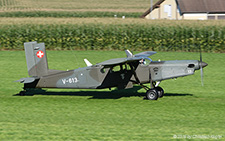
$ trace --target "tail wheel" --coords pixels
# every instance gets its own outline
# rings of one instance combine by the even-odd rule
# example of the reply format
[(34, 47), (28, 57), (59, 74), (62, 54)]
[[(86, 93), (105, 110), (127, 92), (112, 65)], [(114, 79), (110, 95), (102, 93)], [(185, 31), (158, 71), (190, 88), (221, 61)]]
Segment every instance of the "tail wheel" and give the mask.
[(19, 95), (21, 96), (25, 96), (26, 92), (24, 91), (20, 91)]
[(158, 92), (159, 99), (160, 97), (161, 99), (164, 95), (164, 91), (161, 87), (157, 87), (155, 88)]
[(148, 100), (157, 100), (159, 96), (158, 93), (157, 89), (153, 88), (155, 89), (151, 89), (147, 91), (146, 96)]

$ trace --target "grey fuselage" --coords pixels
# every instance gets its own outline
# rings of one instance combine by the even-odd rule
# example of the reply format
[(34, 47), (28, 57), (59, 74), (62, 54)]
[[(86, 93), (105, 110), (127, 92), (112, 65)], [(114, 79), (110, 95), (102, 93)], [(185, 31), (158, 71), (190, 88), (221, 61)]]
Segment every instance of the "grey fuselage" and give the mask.
[[(160, 81), (168, 79), (180, 77), (194, 74), (194, 71), (200, 69), (199, 60), (182, 60), (178, 61), (177, 60), (173, 61), (151, 61), (149, 65), (141, 64), (137, 61), (137, 62), (126, 63), (120, 64), (113, 66), (109, 66), (95, 65), (78, 69), (66, 71), (55, 71), (58, 73), (53, 73), (48, 75), (42, 76), (34, 81), (35, 82), (25, 84), (25, 88), (66, 88), (89, 89), (96, 89), (109, 88), (116, 87), (120, 89), (132, 88), (134, 84), (143, 84), (148, 83), (151, 81)], [(48, 71), (51, 72), (51, 70)]]
[[(132, 88), (134, 84), (138, 84), (142, 86), (146, 83), (150, 83), (153, 89), (153, 82), (174, 78), (181, 77), (194, 74), (195, 71), (208, 65), (202, 61), (194, 60), (185, 60), (163, 61), (152, 61), (149, 57), (157, 52), (148, 51), (142, 52), (134, 55), (128, 50), (125, 51), (127, 56), (126, 58), (118, 58), (107, 60), (103, 62), (93, 65), (85, 59), (87, 63), (87, 67), (67, 71), (53, 70), (48, 68), (47, 56), (44, 43), (39, 43), (35, 42), (30, 42), (24, 43), (25, 53), (26, 56), (28, 73), (32, 77), (26, 78), (22, 78), (16, 82), (24, 83), (24, 89), (29, 88), (66, 88), (89, 89), (99, 89), (116, 87), (119, 89), (123, 89)], [(145, 64), (145, 58), (151, 62), (149, 64)]]

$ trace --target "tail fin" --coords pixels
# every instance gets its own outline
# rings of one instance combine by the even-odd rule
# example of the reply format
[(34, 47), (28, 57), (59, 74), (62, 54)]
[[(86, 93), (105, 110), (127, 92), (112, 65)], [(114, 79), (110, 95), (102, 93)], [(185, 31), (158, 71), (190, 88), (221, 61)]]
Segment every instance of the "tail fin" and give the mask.
[(39, 43), (39, 45), (36, 41), (34, 42), (28, 42), (24, 43), (25, 52), (26, 58), (27, 63), (28, 73), (30, 76), (39, 76), (37, 77), (43, 76), (48, 74), (48, 70), (47, 55), (45, 50), (45, 46), (44, 43)]

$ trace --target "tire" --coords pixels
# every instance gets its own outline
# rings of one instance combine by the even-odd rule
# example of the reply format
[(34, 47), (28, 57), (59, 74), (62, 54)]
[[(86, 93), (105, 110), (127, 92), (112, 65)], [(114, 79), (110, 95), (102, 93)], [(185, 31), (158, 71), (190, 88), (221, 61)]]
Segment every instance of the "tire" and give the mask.
[(154, 88), (155, 89), (151, 89), (146, 92), (146, 96), (148, 100), (157, 100), (158, 98), (158, 91)]
[(21, 96), (25, 96), (25, 91), (20, 91), (19, 95)]
[(161, 87), (157, 87), (155, 88), (158, 92), (159, 99), (160, 97), (161, 99), (164, 95), (164, 91)]

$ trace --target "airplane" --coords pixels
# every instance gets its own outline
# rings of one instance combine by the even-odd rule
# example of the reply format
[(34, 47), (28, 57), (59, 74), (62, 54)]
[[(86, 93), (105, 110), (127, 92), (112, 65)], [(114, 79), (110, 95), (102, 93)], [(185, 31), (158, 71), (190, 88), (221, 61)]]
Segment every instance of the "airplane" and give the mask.
[[(103, 89), (108, 88), (110, 89), (116, 87), (119, 89), (125, 89), (132, 88), (136, 84), (141, 86), (146, 90), (146, 94), (145, 99), (152, 100), (156, 100), (164, 96), (164, 92), (163, 88), (159, 87), (160, 82), (164, 80), (191, 75), (193, 75), (196, 70), (201, 70), (209, 64), (203, 62), (200, 53), (200, 61), (196, 60), (185, 60), (163, 61), (153, 61), (148, 57), (157, 53), (153, 51), (147, 51), (143, 52), (133, 55), (129, 50), (125, 50), (126, 56), (128, 57), (122, 58), (118, 58), (107, 60), (103, 62), (98, 63), (94, 65), (90, 63), (87, 59), (84, 59), (87, 67), (64, 71), (60, 70), (53, 70), (48, 68), (47, 56), (44, 43), (38, 43), (35, 41), (33, 42), (28, 42), (24, 43), (25, 53), (27, 64), (28, 73), (30, 77), (26, 78), (22, 78), (16, 81), (24, 84), (23, 91), (19, 92), (21, 96), (25, 95), (30, 89), (45, 88), (59, 88), (82, 89)], [(146, 83), (150, 83), (150, 87), (145, 86)]]

